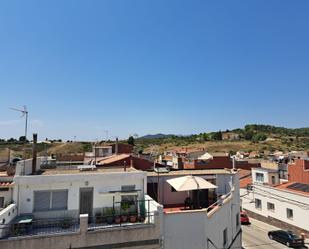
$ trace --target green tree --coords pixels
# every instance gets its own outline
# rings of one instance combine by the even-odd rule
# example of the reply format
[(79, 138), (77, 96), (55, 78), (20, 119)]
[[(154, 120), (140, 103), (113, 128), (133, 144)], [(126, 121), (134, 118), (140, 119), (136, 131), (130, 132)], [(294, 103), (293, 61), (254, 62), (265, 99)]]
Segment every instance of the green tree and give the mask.
[(252, 140), (252, 138), (254, 134), (252, 130), (246, 129), (244, 132), (244, 138), (247, 140)]
[(131, 136), (128, 138), (128, 142), (127, 140), (128, 144), (129, 144), (133, 146), (134, 146), (135, 142), (135, 140), (133, 136)]
[(263, 133), (257, 133), (252, 136), (252, 141), (255, 142), (262, 141), (266, 140), (267, 136)]
[(26, 142), (27, 144), (28, 141), (28, 139), (27, 141), (25, 136), (20, 136), (19, 138), (19, 142)]
[(216, 140), (222, 140), (222, 132), (220, 131), (216, 132), (213, 134), (213, 139)]

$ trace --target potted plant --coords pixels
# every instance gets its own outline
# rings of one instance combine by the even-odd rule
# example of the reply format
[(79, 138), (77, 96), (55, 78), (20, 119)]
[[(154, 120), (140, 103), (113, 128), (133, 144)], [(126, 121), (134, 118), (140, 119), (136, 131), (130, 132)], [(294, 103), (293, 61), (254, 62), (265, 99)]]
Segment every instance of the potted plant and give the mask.
[(131, 223), (135, 223), (137, 220), (137, 215), (132, 213), (131, 215), (130, 213), (129, 219)]
[(115, 222), (116, 224), (120, 224), (121, 222), (120, 208), (116, 208), (118, 209), (115, 209)]
[(100, 211), (97, 211), (95, 214), (95, 222), (96, 224), (100, 224), (103, 223), (102, 214)]
[(139, 205), (140, 209), (139, 221), (142, 222), (146, 221), (145, 220), (146, 212), (145, 204), (145, 200), (142, 200)]
[(123, 222), (127, 222), (128, 218), (129, 211), (128, 213), (128, 211), (130, 206), (128, 202), (125, 202), (121, 203), (122, 216), (121, 214), (122, 223)]
[(70, 218), (64, 218), (62, 222), (61, 227), (65, 229), (70, 228), (72, 225), (72, 219)]
[(136, 207), (135, 202), (131, 201), (133, 202), (129, 203), (129, 211), (128, 209), (130, 216), (129, 214), (129, 219), (131, 223), (135, 223), (137, 220), (137, 205)]
[(105, 208), (104, 216), (106, 217), (106, 220), (108, 224), (112, 224), (114, 220), (114, 211), (112, 207), (109, 207)]

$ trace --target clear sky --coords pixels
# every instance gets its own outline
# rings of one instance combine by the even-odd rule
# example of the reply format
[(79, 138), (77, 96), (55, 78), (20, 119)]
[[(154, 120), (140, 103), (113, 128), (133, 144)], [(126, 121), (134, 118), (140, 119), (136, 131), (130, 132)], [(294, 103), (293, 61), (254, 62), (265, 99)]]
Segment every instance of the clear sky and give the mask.
[(101, 140), (105, 138), (105, 130), (109, 130), (109, 137), (118, 136), (123, 138), (134, 133), (141, 135), (160, 132), (165, 133), (188, 134), (241, 127), (248, 123), (260, 123), (291, 127), (304, 127), (309, 125), (309, 0), (273, 0), (179, 1), (116, 0), (80, 1), (74, 0), (26, 1), (2, 0), (0, 7), (0, 138), (18, 137), (23, 134), (24, 119), (7, 107), (28, 107), (30, 123), (29, 133), (39, 132), (39, 139), (50, 138)]

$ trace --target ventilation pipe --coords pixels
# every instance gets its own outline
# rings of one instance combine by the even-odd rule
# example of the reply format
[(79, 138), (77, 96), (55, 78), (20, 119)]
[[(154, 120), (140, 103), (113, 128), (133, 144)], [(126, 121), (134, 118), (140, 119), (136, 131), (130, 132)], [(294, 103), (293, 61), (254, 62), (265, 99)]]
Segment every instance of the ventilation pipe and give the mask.
[(235, 156), (233, 156), (232, 159), (232, 168), (234, 172), (236, 170), (235, 165)]
[(32, 174), (35, 174), (36, 170), (37, 162), (37, 135), (35, 132), (33, 135), (33, 139), (32, 154), (33, 154), (32, 157), (33, 158), (32, 161)]
[(118, 153), (118, 137), (116, 137), (115, 151), (116, 156)]

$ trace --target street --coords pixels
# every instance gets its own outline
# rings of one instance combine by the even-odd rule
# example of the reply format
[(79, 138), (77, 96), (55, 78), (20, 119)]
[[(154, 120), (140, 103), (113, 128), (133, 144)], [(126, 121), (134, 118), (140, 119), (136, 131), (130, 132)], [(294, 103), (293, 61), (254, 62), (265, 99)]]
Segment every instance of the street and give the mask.
[[(289, 248), (284, 245), (278, 242), (269, 239), (267, 233), (272, 230), (278, 230), (279, 228), (270, 225), (257, 220), (251, 219), (251, 225), (242, 225), (242, 231), (243, 229), (242, 237), (242, 241), (243, 249), (259, 248), (268, 249), (278, 249)], [(308, 247), (303, 247), (306, 248)]]

